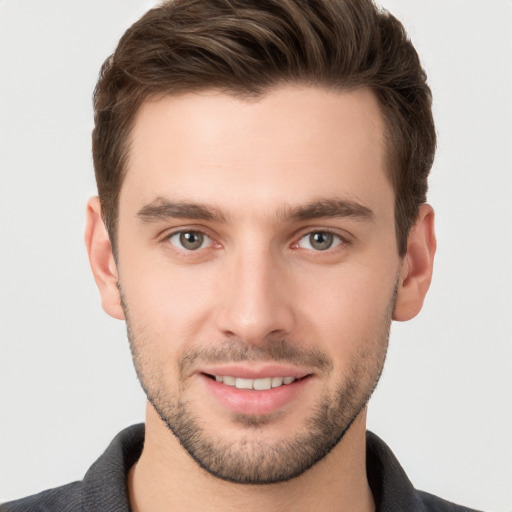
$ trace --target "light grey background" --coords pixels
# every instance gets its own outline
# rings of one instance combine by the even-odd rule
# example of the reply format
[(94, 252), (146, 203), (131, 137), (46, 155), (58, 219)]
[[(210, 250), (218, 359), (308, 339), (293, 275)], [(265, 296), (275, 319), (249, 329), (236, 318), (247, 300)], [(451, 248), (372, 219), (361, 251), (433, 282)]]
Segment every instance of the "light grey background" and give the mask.
[[(79, 479), (121, 428), (144, 419), (144, 398), (133, 371), (123, 323), (107, 317), (101, 309), (82, 242), (85, 201), (95, 190), (90, 152), (91, 96), (101, 62), (112, 50), (125, 28), (153, 4), (143, 0), (2, 0), (0, 8), (0, 502)], [(417, 487), (473, 507), (494, 511), (512, 510), (512, 409), (511, 398), (512, 350), (512, 200), (512, 2), (508, 0), (387, 0), (383, 3), (404, 22), (424, 62), (434, 92), (439, 148), (431, 182), (430, 200), (437, 212), (438, 251), (434, 281), (421, 316), (406, 324), (394, 324), (387, 367), (370, 407), (369, 426), (389, 443)]]

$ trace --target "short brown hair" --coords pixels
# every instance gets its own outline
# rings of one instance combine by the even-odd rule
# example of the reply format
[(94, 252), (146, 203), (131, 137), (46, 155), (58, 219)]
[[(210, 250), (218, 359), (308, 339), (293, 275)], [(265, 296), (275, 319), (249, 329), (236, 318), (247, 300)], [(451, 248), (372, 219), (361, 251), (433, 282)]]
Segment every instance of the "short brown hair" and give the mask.
[(406, 252), (408, 233), (417, 216), (419, 205), (426, 201), (427, 179), (434, 158), (436, 139), (431, 109), (431, 93), (417, 54), (400, 22), (388, 12), (381, 10), (370, 0), (173, 0), (151, 10), (125, 32), (114, 53), (103, 64), (94, 95), (95, 123), (92, 140), (94, 167), (104, 219), (114, 247), (118, 213), (118, 200), (128, 152), (128, 140), (137, 110), (145, 99), (156, 94), (174, 94), (212, 89), (240, 96), (260, 96), (270, 88), (283, 83), (300, 83), (344, 90), (368, 86), (378, 99), (386, 125), (389, 177), (395, 192), (395, 217), (398, 251), (402, 257)]

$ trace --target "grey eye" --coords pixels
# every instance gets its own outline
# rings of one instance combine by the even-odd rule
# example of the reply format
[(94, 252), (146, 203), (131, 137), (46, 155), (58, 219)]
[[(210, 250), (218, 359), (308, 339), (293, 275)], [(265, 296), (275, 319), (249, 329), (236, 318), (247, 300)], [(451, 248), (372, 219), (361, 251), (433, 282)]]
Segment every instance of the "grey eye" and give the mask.
[(204, 247), (212, 241), (205, 234), (199, 231), (181, 231), (183, 232), (178, 232), (169, 237), (170, 243), (179, 249), (184, 249), (188, 251), (193, 251)]
[(307, 234), (298, 241), (298, 246), (302, 248), (318, 251), (324, 251), (331, 248), (341, 244), (343, 240), (339, 236), (327, 231), (318, 231)]

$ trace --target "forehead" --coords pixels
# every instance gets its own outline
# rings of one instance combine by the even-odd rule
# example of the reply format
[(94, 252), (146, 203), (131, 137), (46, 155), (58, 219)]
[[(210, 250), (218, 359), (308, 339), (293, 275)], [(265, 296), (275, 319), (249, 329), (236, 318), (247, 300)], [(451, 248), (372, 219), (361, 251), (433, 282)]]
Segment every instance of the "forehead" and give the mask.
[(385, 170), (384, 126), (378, 103), (373, 93), (367, 89), (341, 92), (321, 88), (288, 86), (274, 89), (257, 99), (247, 100), (212, 91), (159, 98), (144, 102), (138, 111), (130, 138), (127, 172), (120, 194), (120, 214), (127, 204), (137, 209), (161, 196), (209, 204), (236, 215), (243, 215), (252, 211), (269, 212), (286, 204), (294, 205), (335, 195), (362, 202), (379, 202), (387, 198), (393, 202), (393, 194)]

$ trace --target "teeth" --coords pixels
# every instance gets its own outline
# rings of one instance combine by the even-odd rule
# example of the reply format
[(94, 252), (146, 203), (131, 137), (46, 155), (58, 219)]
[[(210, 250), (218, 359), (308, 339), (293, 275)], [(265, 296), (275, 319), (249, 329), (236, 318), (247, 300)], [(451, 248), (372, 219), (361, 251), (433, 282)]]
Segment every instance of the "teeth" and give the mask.
[(255, 379), (253, 382), (253, 389), (258, 390), (266, 390), (271, 389), (272, 382), (272, 378), (262, 378), (260, 379)]
[(297, 379), (293, 377), (273, 377), (254, 379), (237, 378), (230, 376), (215, 376), (215, 380), (220, 383), (230, 386), (233, 386), (239, 389), (269, 390), (270, 389), (290, 384)]
[(223, 383), (228, 385), (231, 386), (235, 386), (236, 384), (236, 378), (228, 376), (224, 376), (223, 378), (222, 376), (223, 382)]
[(283, 377), (273, 377), (272, 380), (271, 384), (272, 388), (281, 386), (283, 383)]
[(235, 387), (239, 389), (252, 389), (253, 385), (253, 380), (251, 379), (236, 378), (236, 380)]

